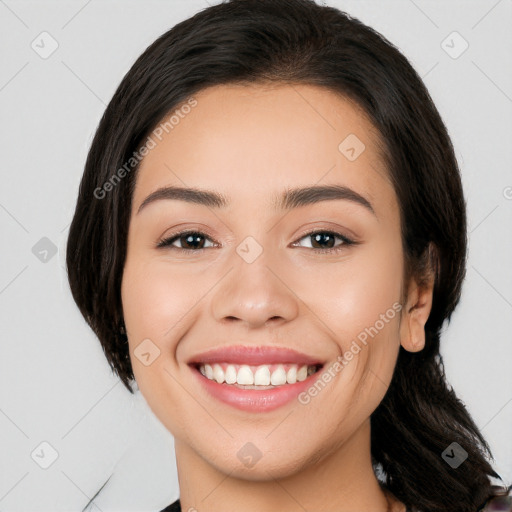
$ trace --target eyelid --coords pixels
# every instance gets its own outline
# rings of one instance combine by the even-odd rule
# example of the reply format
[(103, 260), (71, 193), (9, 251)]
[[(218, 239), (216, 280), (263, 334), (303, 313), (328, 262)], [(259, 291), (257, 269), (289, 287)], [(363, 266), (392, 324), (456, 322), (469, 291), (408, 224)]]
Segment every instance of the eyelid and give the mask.
[(202, 235), (216, 244), (219, 245), (217, 241), (211, 236), (207, 230), (202, 228), (200, 229), (193, 228), (191, 229), (185, 229), (181, 231), (174, 232), (159, 239), (156, 246), (158, 248), (169, 248), (178, 250), (182, 250), (188, 252), (199, 252), (205, 248), (195, 250), (185, 249), (179, 247), (175, 247), (170, 244), (175, 241), (179, 238), (186, 235), (191, 234), (197, 234)]
[[(311, 229), (301, 234), (297, 240), (291, 245), (297, 244), (301, 240), (306, 237), (314, 235), (320, 233), (324, 233), (331, 234), (338, 238), (342, 239), (344, 243), (340, 245), (348, 246), (349, 245), (356, 245), (358, 242), (352, 237), (344, 234), (335, 229), (311, 228)], [(325, 252), (330, 249), (316, 249), (323, 252)], [(336, 248), (330, 248), (333, 250)]]
[[(323, 233), (329, 234), (341, 239), (343, 243), (331, 248), (310, 248), (310, 250), (319, 253), (333, 253), (338, 252), (348, 247), (357, 245), (360, 243), (351, 236), (340, 233), (337, 229), (316, 227), (303, 232), (291, 245), (294, 247), (301, 247), (297, 245), (302, 239), (316, 234)], [(191, 234), (198, 234), (208, 239), (218, 246), (220, 244), (209, 233), (207, 229), (201, 228), (191, 228), (175, 232), (160, 239), (157, 243), (156, 248), (167, 248), (188, 253), (196, 253), (201, 252), (206, 249), (210, 249), (214, 247), (205, 247), (198, 249), (188, 249), (171, 246), (175, 241), (181, 237)]]

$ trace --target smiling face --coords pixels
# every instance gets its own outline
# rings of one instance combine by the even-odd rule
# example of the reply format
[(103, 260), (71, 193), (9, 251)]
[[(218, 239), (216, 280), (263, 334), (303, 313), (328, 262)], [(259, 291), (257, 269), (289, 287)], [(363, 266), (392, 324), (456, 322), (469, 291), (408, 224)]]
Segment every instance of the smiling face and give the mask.
[[(155, 414), (174, 436), (181, 453), (196, 454), (203, 462), (224, 472), (255, 480), (291, 474), (342, 449), (356, 432), (368, 427), (369, 417), (386, 393), (401, 342), (410, 349), (411, 336), (396, 307), (401, 298), (404, 257), (401, 243), (399, 205), (377, 147), (377, 131), (353, 102), (314, 86), (230, 86), (211, 87), (196, 95), (197, 105), (170, 130), (142, 160), (133, 196), (127, 254), (122, 283), (122, 304), (136, 383)], [(276, 389), (257, 391), (263, 397), (251, 411), (243, 397), (255, 391), (208, 380), (198, 370), (204, 351), (237, 346), (291, 349), (323, 365), (314, 375), (287, 391), (270, 407)], [(216, 196), (161, 192), (147, 199), (154, 192), (167, 186), (212, 191)], [(329, 190), (298, 194), (282, 199), (285, 192), (302, 188), (328, 186)], [(252, 468), (243, 462), (246, 452), (261, 458)], [(225, 378), (229, 354), (216, 358)], [(296, 355), (286, 355), (281, 373), (289, 371)], [(252, 369), (275, 356), (266, 353), (261, 360), (250, 360)], [(233, 406), (230, 402), (245, 402), (245, 407)]]

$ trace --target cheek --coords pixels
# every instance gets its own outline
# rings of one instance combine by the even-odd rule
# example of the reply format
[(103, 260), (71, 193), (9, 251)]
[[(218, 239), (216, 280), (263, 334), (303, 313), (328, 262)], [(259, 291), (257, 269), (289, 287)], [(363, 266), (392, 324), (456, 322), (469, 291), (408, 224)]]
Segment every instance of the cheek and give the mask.
[[(141, 392), (157, 417), (164, 418), (168, 427), (173, 430), (177, 428), (174, 419), (169, 420), (167, 406), (171, 404), (180, 410), (187, 410), (187, 394), (183, 392), (179, 386), (172, 386), (173, 380), (171, 375), (177, 375), (177, 364), (175, 360), (175, 353), (180, 340), (185, 334), (189, 324), (194, 321), (195, 305), (199, 299), (194, 292), (193, 282), (201, 278), (196, 275), (192, 278), (179, 266), (172, 266), (167, 262), (133, 255), (132, 259), (127, 259), (124, 271), (121, 289), (124, 319), (128, 334), (131, 361), (135, 379)], [(138, 355), (148, 351), (152, 360), (147, 365)]]
[[(325, 269), (312, 276), (312, 283), (327, 282), (325, 286), (317, 286), (301, 292), (313, 301), (307, 304), (328, 329), (336, 344), (342, 366), (334, 367), (334, 373), (339, 376), (331, 390), (331, 402), (334, 410), (344, 411), (348, 408), (354, 411), (352, 418), (354, 429), (359, 419), (370, 415), (384, 396), (387, 386), (391, 380), (399, 347), (400, 294), (402, 283), (402, 255), (400, 241), (385, 243), (381, 241), (355, 251), (344, 261), (332, 265), (328, 273), (329, 279), (325, 281)], [(342, 414), (340, 421), (348, 421)]]
[[(159, 345), (170, 339), (176, 339), (175, 331), (179, 329), (179, 323), (181, 319), (190, 313), (197, 298), (192, 285), (201, 276), (191, 276), (183, 267), (156, 260), (147, 261), (133, 258), (132, 262), (127, 262), (123, 273), (122, 300), (126, 326), (133, 339), (144, 338), (155, 339)], [(170, 332), (174, 332), (172, 336), (168, 336)]]
[[(328, 271), (319, 269), (316, 278), (314, 273), (309, 274), (310, 285), (302, 293), (308, 298), (307, 303), (323, 322), (336, 335), (341, 351), (348, 350), (351, 342), (359, 336), (364, 341), (364, 334), (371, 330), (373, 336), (368, 335), (368, 340), (374, 337), (387, 338), (396, 330), (402, 279), (402, 253), (393, 245), (373, 249), (369, 246), (363, 250), (355, 250), (348, 260), (332, 264)], [(375, 326), (380, 333), (375, 333)], [(325, 283), (319, 287), (318, 283)]]

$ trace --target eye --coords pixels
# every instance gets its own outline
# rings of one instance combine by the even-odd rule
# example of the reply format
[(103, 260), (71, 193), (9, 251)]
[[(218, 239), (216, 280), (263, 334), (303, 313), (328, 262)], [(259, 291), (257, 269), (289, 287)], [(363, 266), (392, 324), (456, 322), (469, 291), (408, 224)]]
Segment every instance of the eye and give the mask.
[[(355, 245), (356, 242), (348, 238), (340, 233), (328, 231), (317, 230), (306, 234), (298, 241), (309, 238), (313, 241), (311, 247), (315, 252), (326, 253), (337, 252), (343, 250), (346, 246)], [(174, 234), (158, 242), (157, 247), (160, 248), (167, 247), (181, 251), (193, 252), (197, 252), (205, 249), (205, 240), (212, 240), (209, 236), (199, 231), (189, 231)], [(336, 237), (342, 242), (337, 245), (334, 245)], [(179, 242), (182, 246), (180, 247), (176, 246), (174, 242)], [(304, 245), (298, 245), (304, 248)]]
[[(166, 247), (170, 247), (178, 250), (191, 252), (192, 251), (196, 252), (205, 248), (204, 246), (204, 242), (201, 242), (201, 239), (209, 239), (209, 237), (203, 233), (196, 231), (183, 231), (185, 232), (178, 233), (162, 240), (157, 244), (157, 248)], [(173, 245), (176, 240), (185, 245), (182, 247), (177, 247)]]
[[(312, 242), (312, 247), (315, 252), (326, 253), (337, 252), (343, 250), (346, 246), (355, 245), (356, 242), (348, 238), (340, 233), (320, 230), (310, 232), (303, 236), (300, 240), (311, 238)], [(340, 239), (341, 243), (337, 245), (333, 245), (336, 238)], [(323, 243), (327, 245), (327, 247), (322, 247)]]

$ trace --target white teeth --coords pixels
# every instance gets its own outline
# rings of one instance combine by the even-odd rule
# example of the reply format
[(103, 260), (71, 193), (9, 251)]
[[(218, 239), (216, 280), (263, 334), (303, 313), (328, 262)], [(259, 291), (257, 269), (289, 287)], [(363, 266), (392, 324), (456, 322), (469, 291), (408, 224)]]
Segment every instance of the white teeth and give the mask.
[(271, 378), (270, 371), (268, 367), (269, 366), (260, 366), (256, 371), (254, 374), (254, 383), (255, 385), (259, 385), (268, 386), (271, 382)]
[(318, 368), (314, 365), (304, 365), (300, 366), (295, 364), (287, 365), (288, 370), (286, 370), (285, 365), (278, 365), (271, 374), (270, 365), (261, 365), (257, 367), (251, 367), (248, 365), (220, 364), (216, 363), (212, 365), (208, 364), (203, 364), (199, 365), (199, 370), (201, 374), (210, 380), (214, 380), (218, 383), (235, 384), (247, 386), (276, 386), (304, 381), (307, 377), (315, 373)]
[(307, 367), (308, 366), (304, 365), (297, 371), (297, 377), (296, 375), (297, 381), (304, 381), (307, 377)]
[(242, 365), (239, 370), (237, 376), (237, 384), (244, 385), (253, 385), (254, 383), (254, 375), (250, 368), (246, 365)]
[(228, 365), (225, 374), (225, 380), (227, 384), (234, 384), (237, 380), (237, 375), (236, 368), (232, 365)]
[(224, 382), (224, 372), (221, 366), (217, 364), (214, 364), (213, 369), (213, 378), (220, 384)]
[(286, 376), (286, 379), (288, 383), (292, 384), (296, 383), (297, 369), (296, 365), (289, 368), (289, 369)]
[(287, 382), (286, 373), (284, 369), (284, 367), (280, 366), (272, 373), (271, 377), (270, 382), (273, 385), (282, 385), (286, 383)]

